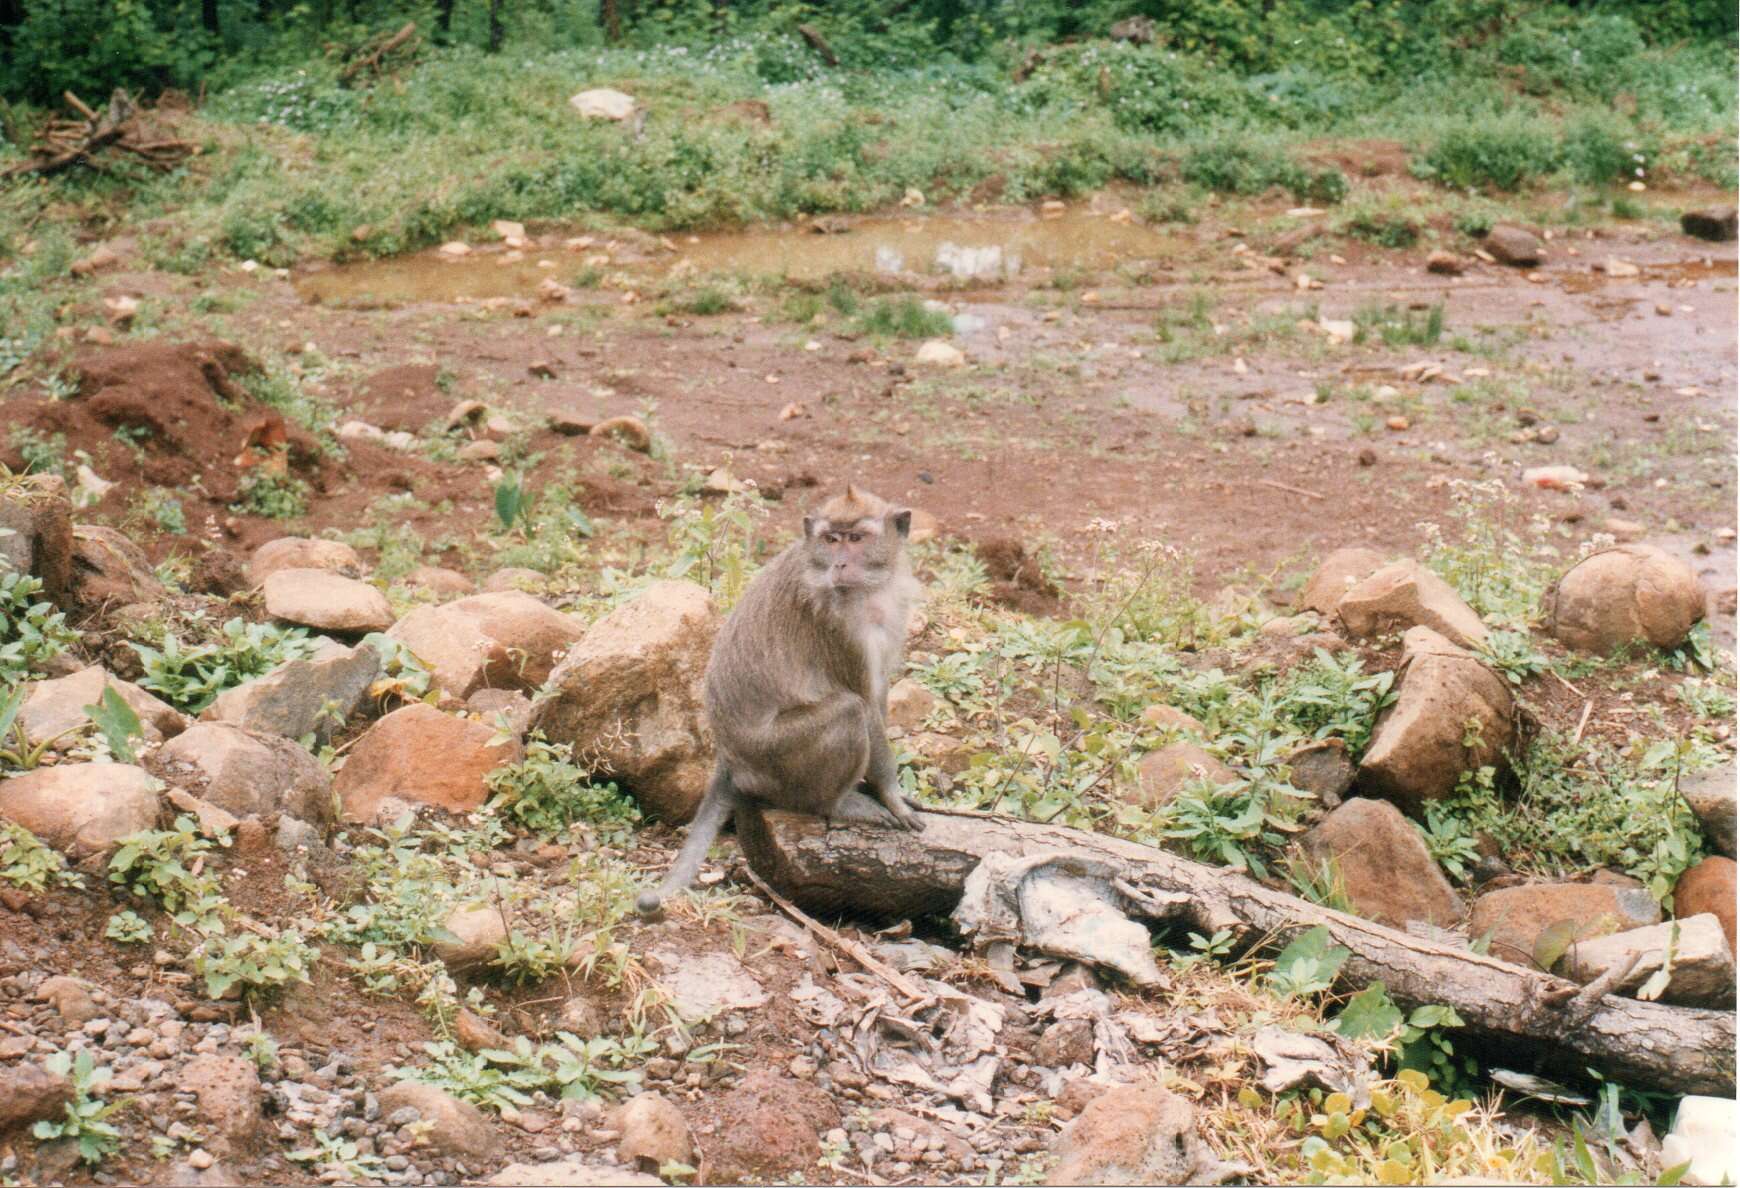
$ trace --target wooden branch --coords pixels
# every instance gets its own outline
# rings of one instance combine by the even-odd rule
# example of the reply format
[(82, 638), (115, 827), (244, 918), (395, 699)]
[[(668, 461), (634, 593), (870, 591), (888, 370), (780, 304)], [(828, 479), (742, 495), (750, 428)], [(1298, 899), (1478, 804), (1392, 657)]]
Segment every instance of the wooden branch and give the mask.
[(1472, 1033), (1566, 1053), (1628, 1085), (1729, 1097), (1735, 1092), (1735, 1019), (1732, 1012), (1674, 1007), (1617, 996), (1580, 1000), (1578, 985), (1536, 970), (1431, 941), (1270, 889), (1229, 868), (1208, 867), (1147, 846), (1083, 831), (978, 814), (925, 812), (923, 833), (864, 827), (831, 827), (819, 818), (791, 813), (739, 811), (738, 837), (752, 868), (783, 894), (814, 912), (906, 917), (949, 913), (959, 900), (966, 878), (985, 854), (1070, 852), (1122, 868), (1132, 888), (1184, 897), (1176, 920), (1206, 935), (1229, 926), (1247, 942), (1281, 946), (1299, 932), (1321, 924), (1349, 954), (1341, 979), (1351, 988), (1381, 980), (1394, 1000), (1408, 1007), (1435, 1003), (1453, 1007)]
[(371, 49), (367, 43), (357, 52), (357, 56), (340, 71), (339, 80), (341, 84), (348, 84), (364, 72), (379, 73), (388, 57), (415, 40), (416, 22), (409, 22), (397, 31), (384, 39)]
[(812, 25), (805, 23), (797, 25), (797, 31), (822, 58), (829, 67), (836, 67), (840, 64), (837, 55), (820, 31)]

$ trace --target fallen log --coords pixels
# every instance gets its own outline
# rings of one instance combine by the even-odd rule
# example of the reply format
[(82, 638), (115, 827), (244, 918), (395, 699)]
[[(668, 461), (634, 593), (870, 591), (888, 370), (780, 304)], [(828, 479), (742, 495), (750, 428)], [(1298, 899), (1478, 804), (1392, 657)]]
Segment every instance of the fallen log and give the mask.
[(923, 833), (867, 827), (832, 827), (816, 817), (780, 812), (739, 811), (737, 833), (751, 868), (775, 889), (810, 911), (901, 917), (947, 914), (957, 904), (968, 875), (986, 854), (1065, 852), (1107, 863), (1127, 873), (1122, 881), (1157, 904), (1149, 919), (1183, 924), (1207, 936), (1224, 927), (1251, 944), (1281, 947), (1297, 933), (1320, 925), (1351, 955), (1342, 968), (1342, 980), (1350, 989), (1381, 980), (1394, 1000), (1406, 1007), (1437, 1003), (1453, 1007), (1471, 1032), (1570, 1053), (1608, 1077), (1637, 1087), (1729, 1097), (1735, 1092), (1735, 1018), (1731, 1012), (1670, 1006), (1611, 995), (1590, 998), (1575, 982), (1388, 928), (1263, 886), (1235, 870), (1204, 865), (1138, 843), (1056, 826), (971, 813), (925, 812)]
[(394, 55), (398, 55), (400, 61), (408, 60), (416, 51), (416, 22), (409, 22), (394, 33), (377, 35), (347, 56), (351, 58), (338, 74), (341, 85), (349, 86), (365, 75), (378, 75), (384, 72)]

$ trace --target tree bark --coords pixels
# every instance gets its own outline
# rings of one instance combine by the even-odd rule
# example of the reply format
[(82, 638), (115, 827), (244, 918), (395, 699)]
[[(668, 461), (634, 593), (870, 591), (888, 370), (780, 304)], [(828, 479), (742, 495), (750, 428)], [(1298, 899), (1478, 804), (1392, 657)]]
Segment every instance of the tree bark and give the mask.
[(737, 835), (752, 868), (774, 888), (811, 911), (907, 917), (948, 913), (958, 901), (966, 878), (985, 854), (1066, 851), (1111, 863), (1127, 871), (1127, 882), (1148, 890), (1189, 896), (1174, 918), (1206, 936), (1224, 927), (1264, 947), (1282, 947), (1297, 933), (1321, 924), (1350, 955), (1340, 976), (1350, 989), (1381, 980), (1394, 1000), (1406, 1007), (1435, 1003), (1453, 1007), (1471, 1032), (1570, 1054), (1627, 1085), (1730, 1097), (1735, 1091), (1735, 1018), (1731, 1012), (1674, 1007), (1617, 996), (1579, 999), (1577, 983), (1408, 934), (1262, 886), (1230, 868), (1209, 867), (1148, 846), (1073, 829), (978, 814), (925, 812), (923, 833), (864, 827), (832, 827), (818, 818), (800, 814), (739, 810)]

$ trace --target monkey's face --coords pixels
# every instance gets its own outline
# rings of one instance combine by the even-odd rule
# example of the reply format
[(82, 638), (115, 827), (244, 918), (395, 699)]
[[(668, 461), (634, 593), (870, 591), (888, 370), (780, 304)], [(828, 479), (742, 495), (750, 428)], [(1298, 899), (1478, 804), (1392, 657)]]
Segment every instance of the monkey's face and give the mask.
[(872, 590), (885, 585), (892, 576), (910, 526), (910, 511), (890, 510), (880, 515), (838, 520), (824, 516), (806, 517), (805, 524), (810, 580), (818, 587), (841, 591)]

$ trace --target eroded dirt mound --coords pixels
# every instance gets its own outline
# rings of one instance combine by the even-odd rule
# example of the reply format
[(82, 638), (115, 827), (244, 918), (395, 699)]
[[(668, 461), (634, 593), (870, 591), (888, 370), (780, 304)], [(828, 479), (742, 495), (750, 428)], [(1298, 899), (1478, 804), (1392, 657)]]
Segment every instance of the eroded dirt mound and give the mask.
[(97, 476), (136, 489), (135, 484), (201, 490), (219, 502), (234, 499), (240, 475), (253, 466), (285, 468), (316, 481), (322, 466), (313, 436), (254, 398), (243, 384), (260, 368), (239, 346), (219, 341), (130, 344), (102, 349), (76, 359), (71, 371), (79, 378), (75, 394), (64, 400), (42, 398), (13, 400), (0, 407), (0, 461), (17, 470), (29, 464), (32, 445), (61, 448), (68, 459), (83, 451)]
[(1001, 604), (1027, 613), (1045, 615), (1053, 612), (1059, 607), (1059, 589), (1044, 573), (1037, 559), (1029, 554), (1021, 541), (1012, 537), (994, 537), (978, 541), (974, 548), (992, 580), (991, 596)]

